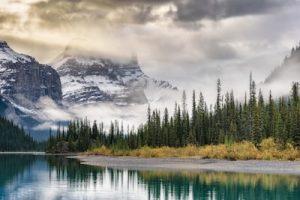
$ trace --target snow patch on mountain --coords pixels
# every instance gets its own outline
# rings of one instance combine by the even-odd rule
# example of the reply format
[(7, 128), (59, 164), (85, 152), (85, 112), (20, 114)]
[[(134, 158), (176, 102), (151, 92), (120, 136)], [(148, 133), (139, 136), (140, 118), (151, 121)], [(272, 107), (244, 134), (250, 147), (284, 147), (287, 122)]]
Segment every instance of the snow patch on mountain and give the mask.
[(44, 139), (49, 136), (49, 128), (55, 128), (59, 122), (66, 125), (69, 120), (81, 119), (86, 117), (91, 120), (95, 120), (109, 122), (116, 119), (122, 121), (127, 125), (139, 125), (145, 118), (144, 114), (149, 102), (155, 108), (159, 101), (163, 107), (169, 106), (174, 101), (172, 93), (178, 93), (177, 88), (165, 81), (161, 81), (148, 77), (142, 70), (136, 59), (129, 60), (125, 61), (92, 54), (70, 54), (70, 52), (65, 52), (53, 63), (55, 70), (49, 65), (40, 64), (34, 58), (16, 52), (9, 47), (6, 42), (0, 42), (0, 113), (26, 129), (29, 132), (34, 135), (35, 138)]
[(70, 105), (75, 104), (87, 104), (101, 102), (113, 102), (118, 105), (143, 104), (149, 103), (148, 96), (145, 95), (146, 90), (157, 90), (161, 89), (168, 90), (177, 90), (177, 88), (172, 86), (171, 84), (165, 81), (159, 81), (151, 78), (144, 74), (136, 59), (120, 62), (98, 56), (90, 56), (79, 54), (75, 55), (71, 55), (67, 52), (64, 52), (54, 63), (53, 65), (57, 70), (61, 78), (63, 97), (65, 103)]
[(0, 63), (5, 63), (10, 62), (15, 63), (19, 62), (24, 63), (30, 62), (34, 59), (29, 56), (28, 56), (21, 54), (17, 53), (11, 49), (5, 41), (0, 41)]

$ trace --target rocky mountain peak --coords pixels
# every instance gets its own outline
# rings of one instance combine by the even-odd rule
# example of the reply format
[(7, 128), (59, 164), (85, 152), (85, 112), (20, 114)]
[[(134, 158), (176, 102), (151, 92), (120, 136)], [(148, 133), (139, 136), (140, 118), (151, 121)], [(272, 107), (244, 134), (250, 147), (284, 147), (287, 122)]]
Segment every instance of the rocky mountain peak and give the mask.
[(48, 96), (57, 102), (60, 102), (62, 98), (61, 86), (60, 79), (58, 74), (52, 67), (38, 63), (35, 59), (29, 56), (22, 54), (16, 52), (9, 47), (6, 42), (2, 41), (0, 44), (0, 95), (4, 96), (9, 99), (20, 105), (26, 105), (30, 102), (36, 102), (40, 97), (44, 96)]
[(57, 70), (61, 78), (63, 95), (65, 102), (73, 104), (80, 104), (100, 102), (113, 102), (120, 105), (135, 104), (144, 104), (148, 102), (147, 98), (144, 91), (149, 85), (161, 88), (174, 90), (177, 89), (167, 82), (154, 80), (144, 74), (138, 61), (137, 56), (134, 56), (130, 59), (120, 59), (108, 57), (92, 52), (81, 52), (69, 46), (64, 51), (53, 63), (54, 68)]
[[(49, 65), (40, 64), (33, 57), (15, 52), (6, 42), (0, 42), (0, 109), (0, 113), (11, 119), (12, 119), (32, 132), (39, 131), (41, 123), (48, 123), (52, 124), (54, 119), (48, 118), (46, 113), (39, 116), (41, 109), (41, 103), (50, 99), (43, 97), (48, 97), (57, 103), (63, 105), (62, 109), (93, 103), (100, 103), (104, 102), (121, 106), (145, 104), (154, 100), (164, 99), (160, 95), (167, 95), (169, 91), (177, 90), (169, 82), (152, 79), (143, 72), (136, 56), (131, 59), (124, 60), (102, 55), (86, 52), (81, 52), (70, 46), (63, 51), (52, 64), (53, 68)], [(39, 127), (35, 131), (34, 127)]]
[(1, 41), (0, 39), (0, 48), (8, 48), (8, 45), (6, 41)]
[(10, 48), (6, 41), (0, 41), (0, 63), (10, 63), (8, 62), (15, 63), (20, 62), (22, 63), (31, 62), (35, 60), (35, 59), (29, 56), (15, 52), (14, 50)]

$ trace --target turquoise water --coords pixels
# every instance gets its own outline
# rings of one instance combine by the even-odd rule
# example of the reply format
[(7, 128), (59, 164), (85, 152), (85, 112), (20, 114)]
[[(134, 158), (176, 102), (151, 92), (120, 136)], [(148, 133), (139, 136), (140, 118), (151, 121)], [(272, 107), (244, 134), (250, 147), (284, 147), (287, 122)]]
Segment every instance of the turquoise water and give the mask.
[(63, 157), (24, 155), (0, 155), (0, 199), (42, 200), (63, 199), (128, 199), (132, 200), (155, 199), (279, 199), (300, 199), (300, 176), (269, 175), (257, 174), (225, 173), (205, 172), (207, 173), (183, 172), (149, 171), (121, 170), (80, 165), (77, 161)]

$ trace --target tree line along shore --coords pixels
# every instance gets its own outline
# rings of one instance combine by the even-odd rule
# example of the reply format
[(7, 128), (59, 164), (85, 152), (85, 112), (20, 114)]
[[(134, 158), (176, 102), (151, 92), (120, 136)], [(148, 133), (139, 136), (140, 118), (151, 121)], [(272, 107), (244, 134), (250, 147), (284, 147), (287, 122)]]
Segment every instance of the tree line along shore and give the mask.
[(249, 91), (242, 102), (236, 100), (232, 91), (222, 95), (220, 78), (217, 82), (217, 97), (214, 106), (208, 106), (201, 92), (197, 99), (194, 91), (191, 100), (192, 106), (191, 113), (187, 109), (187, 101), (185, 92), (183, 92), (181, 105), (175, 103), (174, 110), (172, 116), (167, 108), (162, 113), (158, 110), (152, 110), (148, 106), (147, 115), (147, 121), (139, 127), (125, 130), (122, 124), (117, 121), (111, 122), (109, 130), (104, 130), (104, 124), (95, 122), (91, 123), (86, 119), (71, 121), (66, 130), (58, 127), (55, 137), (51, 134), (45, 151), (55, 153), (78, 152), (87, 152), (104, 155), (129, 155), (151, 157), (176, 156), (195, 156), (232, 159), (285, 159), (294, 160), (299, 158), (300, 136), (300, 114), (299, 83), (293, 83), (289, 96), (284, 96), (274, 99), (271, 90), (266, 100), (261, 90), (257, 91), (255, 82), (250, 74)]
[(11, 121), (3, 117), (0, 117), (0, 152), (17, 151), (31, 151), (39, 149), (39, 144), (33, 140), (33, 138), (28, 135), (24, 129), (16, 125)]

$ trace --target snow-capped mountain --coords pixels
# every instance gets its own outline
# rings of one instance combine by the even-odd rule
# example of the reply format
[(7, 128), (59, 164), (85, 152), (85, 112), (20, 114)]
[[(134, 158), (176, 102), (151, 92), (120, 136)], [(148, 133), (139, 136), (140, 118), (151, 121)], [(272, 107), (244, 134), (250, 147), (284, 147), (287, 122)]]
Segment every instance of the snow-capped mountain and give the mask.
[(41, 98), (50, 98), (57, 104), (61, 104), (62, 96), (60, 79), (58, 74), (52, 67), (38, 63), (33, 57), (18, 53), (11, 49), (6, 42), (2, 41), (0, 43), (0, 115), (9, 118), (26, 129), (33, 134), (36, 132), (32, 129), (36, 126), (44, 122), (40, 117), (38, 103)]
[(98, 56), (94, 56), (79, 54), (69, 53), (69, 47), (67, 50), (60, 55), (53, 65), (58, 72), (60, 76), (62, 84), (63, 99), (66, 104), (82, 104), (100, 102), (113, 102), (118, 105), (139, 104), (144, 104), (148, 102), (148, 97), (144, 92), (151, 87), (157, 89), (178, 90), (166, 81), (159, 81), (151, 78), (144, 74), (136, 58), (126, 62), (118, 62), (111, 59), (105, 58)]
[[(60, 122), (61, 125), (69, 120), (89, 116), (91, 109), (101, 107), (107, 110), (101, 109), (98, 114), (103, 119), (107, 113), (110, 113), (110, 120), (117, 118), (121, 120), (125, 118), (131, 120), (136, 117), (136, 112), (132, 110), (138, 105), (144, 107), (146, 103), (164, 100), (169, 97), (171, 92), (177, 92), (177, 88), (165, 81), (159, 81), (151, 78), (144, 74), (136, 58), (126, 62), (119, 62), (115, 60), (89, 54), (72, 54), (68, 49), (61, 54), (53, 65), (54, 69), (49, 65), (40, 64), (32, 57), (18, 53), (11, 49), (6, 42), (0, 42), (0, 115), (7, 117), (23, 127), (32, 135), (37, 139), (46, 139), (49, 135), (49, 128), (54, 127)], [(124, 114), (122, 110), (129, 110)]]
[(11, 99), (15, 103), (20, 105), (27, 106), (30, 102), (35, 103), (41, 96), (48, 96), (58, 103), (62, 100), (62, 96), (60, 79), (58, 74), (53, 68), (48, 65), (44, 65), (39, 63), (33, 58), (29, 56), (17, 53), (10, 48), (6, 42), (2, 41), (0, 44), (0, 94), (5, 97)]

